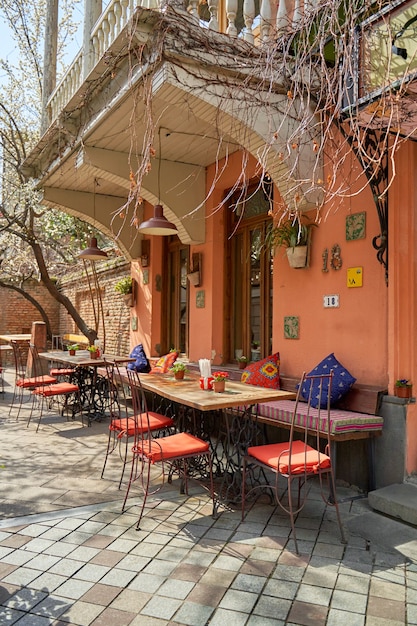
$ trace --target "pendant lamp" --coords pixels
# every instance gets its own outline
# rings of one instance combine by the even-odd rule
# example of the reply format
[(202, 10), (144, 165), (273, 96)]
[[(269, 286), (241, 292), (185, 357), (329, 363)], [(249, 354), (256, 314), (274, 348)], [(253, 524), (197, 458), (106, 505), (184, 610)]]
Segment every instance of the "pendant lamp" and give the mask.
[(167, 220), (163, 215), (163, 208), (161, 204), (154, 205), (154, 216), (140, 225), (138, 230), (143, 234), (156, 235), (160, 235), (165, 236), (178, 234), (176, 226), (172, 223)]
[(163, 208), (160, 202), (160, 180), (161, 158), (161, 126), (158, 130), (159, 146), (158, 177), (158, 202), (154, 207), (154, 213), (153, 217), (146, 221), (141, 223), (138, 230), (141, 234), (166, 236), (179, 234), (178, 233), (176, 226), (165, 218), (163, 214)]
[(91, 237), (88, 247), (79, 253), (78, 258), (85, 260), (102, 260), (108, 256), (106, 252), (99, 249), (97, 243), (97, 237)]
[[(88, 247), (80, 252), (78, 258), (84, 260), (88, 260), (92, 261), (101, 260), (108, 257), (107, 253), (99, 249), (97, 243), (97, 237), (91, 237), (89, 243)], [(96, 178), (94, 179), (93, 198), (93, 219), (95, 224), (95, 206), (96, 186), (98, 182)]]

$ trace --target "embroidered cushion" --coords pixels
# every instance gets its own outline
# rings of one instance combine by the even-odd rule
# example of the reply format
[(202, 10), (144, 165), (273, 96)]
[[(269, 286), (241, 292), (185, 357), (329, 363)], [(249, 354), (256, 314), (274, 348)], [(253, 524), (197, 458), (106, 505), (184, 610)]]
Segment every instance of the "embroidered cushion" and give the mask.
[(269, 388), (280, 389), (280, 378), (279, 374), (280, 362), (280, 356), (278, 352), (261, 360), (250, 364), (244, 370), (242, 374), (241, 381), (248, 384)]
[(166, 373), (170, 369), (177, 358), (179, 353), (175, 351), (173, 351), (161, 357), (152, 368), (149, 373)]
[(147, 373), (151, 370), (150, 364), (143, 348), (143, 344), (138, 344), (140, 345), (135, 346), (129, 356), (136, 359), (135, 362), (128, 363), (127, 368), (130, 370), (135, 371), (139, 373)]
[[(333, 370), (333, 378), (331, 388), (330, 402), (331, 406), (343, 397), (349, 390), (356, 380), (350, 373), (336, 358), (332, 352), (320, 362), (308, 375), (330, 374), (330, 370)], [(304, 399), (308, 400), (310, 389), (310, 385), (313, 384), (311, 406), (317, 408), (319, 403), (317, 397), (319, 394), (319, 381), (305, 381), (301, 390), (301, 394)], [(325, 381), (323, 385), (323, 392), (320, 406), (324, 409), (327, 405), (328, 389), (328, 383)]]

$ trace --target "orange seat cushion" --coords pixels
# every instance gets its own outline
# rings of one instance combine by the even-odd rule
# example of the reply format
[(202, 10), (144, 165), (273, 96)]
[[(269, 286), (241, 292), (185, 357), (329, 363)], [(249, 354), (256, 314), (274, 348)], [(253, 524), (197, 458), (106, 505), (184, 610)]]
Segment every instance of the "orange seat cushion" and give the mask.
[(134, 436), (136, 428), (138, 433), (142, 433), (149, 430), (153, 431), (173, 427), (174, 421), (170, 418), (160, 414), (148, 411), (149, 421), (148, 423), (144, 414), (138, 417), (136, 421), (134, 417), (118, 419), (113, 419), (108, 429), (121, 433), (117, 436), (120, 438), (126, 435), (129, 437)]
[(179, 458), (191, 455), (197, 455), (207, 453), (209, 449), (209, 444), (188, 433), (177, 433), (177, 434), (164, 437), (156, 440), (152, 439), (141, 442), (133, 448), (133, 452), (142, 454), (153, 463), (163, 460), (167, 460), (175, 458)]
[(34, 395), (42, 395), (46, 397), (68, 394), (78, 392), (79, 389), (77, 385), (71, 383), (64, 382), (58, 383), (51, 386), (38, 387), (33, 390)]
[(60, 376), (68, 376), (74, 373), (75, 370), (72, 368), (60, 368), (62, 369), (56, 368), (54, 368), (50, 370), (50, 375), (55, 377)]
[(291, 462), (289, 452), (289, 442), (256, 446), (248, 448), (248, 455), (253, 457), (264, 464), (276, 470), (279, 462), (279, 472), (285, 474), (291, 474), (316, 473), (321, 470), (330, 468), (331, 464), (330, 458), (325, 454), (321, 453), (299, 440), (294, 440), (292, 446)]
[(43, 385), (50, 385), (58, 382), (57, 381), (56, 378), (48, 375), (41, 376), (28, 378), (19, 379), (15, 384), (20, 387), (25, 388), (35, 387)]

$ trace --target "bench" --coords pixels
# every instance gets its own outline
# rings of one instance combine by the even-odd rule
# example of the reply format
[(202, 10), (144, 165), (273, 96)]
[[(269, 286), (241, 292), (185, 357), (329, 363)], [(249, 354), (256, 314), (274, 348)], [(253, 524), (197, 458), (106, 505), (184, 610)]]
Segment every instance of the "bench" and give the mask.
[(62, 337), (62, 341), (64, 345), (72, 345), (76, 344), (83, 347), (83, 346), (87, 347), (90, 343), (88, 339), (85, 335), (76, 334), (72, 334), (70, 333), (68, 334), (64, 334)]
[[(363, 384), (355, 384), (330, 412), (330, 433), (333, 461), (336, 466), (337, 442), (364, 439), (368, 440), (368, 448), (369, 490), (375, 489), (374, 448), (375, 437), (382, 433), (383, 423), (383, 418), (378, 415), (383, 395), (387, 394), (387, 389)], [(289, 429), (291, 424), (295, 403), (294, 399), (257, 404), (257, 420), (266, 425)], [(301, 431), (304, 429), (307, 410), (307, 404), (300, 400), (295, 420), (295, 430)], [(300, 379), (281, 376), (281, 389), (295, 392)], [(310, 418), (316, 421), (312, 423), (311, 434), (315, 434), (318, 415), (317, 409), (310, 409)], [(326, 419), (322, 412), (321, 418), (322, 422), (319, 429), (326, 437)]]

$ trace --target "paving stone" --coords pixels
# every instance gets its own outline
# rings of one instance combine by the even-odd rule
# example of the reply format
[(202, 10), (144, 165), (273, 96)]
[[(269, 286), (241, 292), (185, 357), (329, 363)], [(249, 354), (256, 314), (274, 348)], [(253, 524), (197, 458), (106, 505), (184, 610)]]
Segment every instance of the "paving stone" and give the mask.
[(142, 610), (141, 615), (155, 617), (163, 619), (170, 620), (182, 604), (180, 600), (171, 598), (164, 598), (162, 602), (161, 596), (153, 596), (149, 601)]
[(175, 615), (173, 619), (175, 623), (184, 624), (190, 626), (205, 626), (208, 622), (213, 611), (213, 607), (187, 601), (183, 603)]

